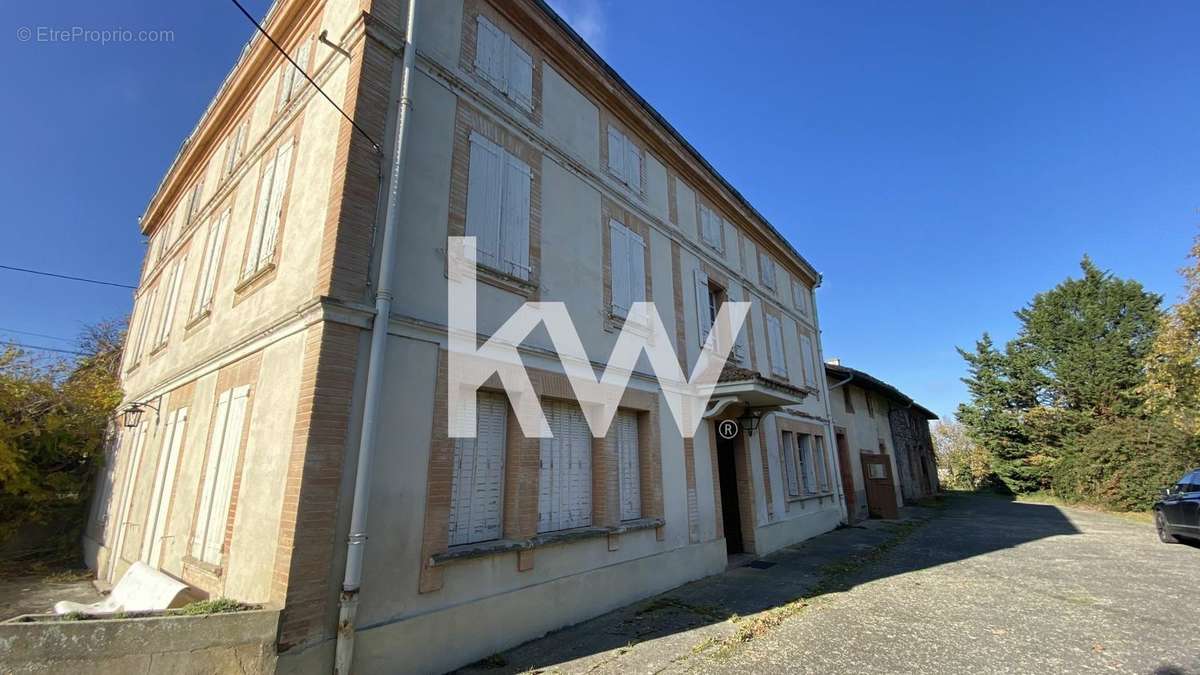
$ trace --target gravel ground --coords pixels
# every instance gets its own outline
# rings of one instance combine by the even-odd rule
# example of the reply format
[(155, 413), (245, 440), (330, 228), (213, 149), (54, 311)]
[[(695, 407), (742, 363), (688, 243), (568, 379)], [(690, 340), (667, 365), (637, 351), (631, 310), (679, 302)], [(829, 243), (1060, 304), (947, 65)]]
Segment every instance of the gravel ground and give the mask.
[(769, 570), (736, 569), (536, 640), (470, 668), (467, 672), (712, 672), (1039, 673), (1108, 672), (1200, 675), (1200, 547), (1159, 544), (1151, 526), (1099, 513), (979, 496), (953, 495), (935, 509), (905, 508), (902, 522), (868, 521), (865, 526), (838, 530), (769, 556)]

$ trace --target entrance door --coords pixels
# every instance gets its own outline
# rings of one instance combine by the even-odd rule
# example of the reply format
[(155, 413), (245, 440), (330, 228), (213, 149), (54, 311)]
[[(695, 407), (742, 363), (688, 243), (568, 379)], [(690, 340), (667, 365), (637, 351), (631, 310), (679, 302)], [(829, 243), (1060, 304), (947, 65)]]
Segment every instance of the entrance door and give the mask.
[(898, 510), (892, 473), (888, 455), (880, 453), (871, 453), (864, 452), (860, 454), (867, 495), (868, 509), (871, 517), (889, 519), (898, 518)]
[(848, 522), (853, 523), (856, 519), (856, 494), (849, 448), (845, 432), (837, 430), (836, 440), (839, 468), (847, 512)]
[(744, 552), (737, 481), (736, 441), (718, 438), (717, 443), (718, 466), (723, 525), (728, 554), (738, 554)]

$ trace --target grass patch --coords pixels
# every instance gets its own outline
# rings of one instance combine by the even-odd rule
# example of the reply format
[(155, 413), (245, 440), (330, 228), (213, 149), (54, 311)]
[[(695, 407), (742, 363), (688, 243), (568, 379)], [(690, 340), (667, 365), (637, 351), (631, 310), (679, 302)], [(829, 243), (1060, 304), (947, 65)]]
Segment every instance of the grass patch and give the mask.
[(243, 611), (257, 607), (227, 598), (212, 599), (192, 602), (176, 610), (172, 610), (172, 614), (193, 616), (225, 613)]
[(86, 569), (68, 569), (58, 570), (47, 574), (44, 578), (45, 581), (51, 583), (72, 583), (91, 580), (93, 577), (92, 571)]
[(677, 598), (664, 596), (653, 599), (644, 606), (638, 609), (635, 614), (641, 616), (655, 612), (670, 609), (678, 609), (696, 614), (702, 617), (715, 621), (721, 621), (726, 619), (728, 615), (713, 607), (704, 605), (698, 605), (686, 602)]
[(1108, 509), (1100, 505), (1083, 502), (1068, 502), (1048, 492), (1035, 492), (1014, 495), (1016, 501), (1023, 503), (1029, 503), (1076, 509), (1115, 516), (1133, 522), (1148, 524), (1153, 524), (1153, 513), (1149, 511), (1119, 511)]

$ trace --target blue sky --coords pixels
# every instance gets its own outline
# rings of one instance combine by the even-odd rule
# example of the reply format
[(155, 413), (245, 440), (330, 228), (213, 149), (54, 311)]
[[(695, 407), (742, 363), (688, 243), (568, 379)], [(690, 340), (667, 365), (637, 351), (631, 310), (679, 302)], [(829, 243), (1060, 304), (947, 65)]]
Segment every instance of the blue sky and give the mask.
[[(955, 345), (970, 346), (984, 329), (1005, 340), (1015, 331), (1014, 309), (1071, 273), (1085, 251), (1103, 266), (1175, 301), (1182, 287), (1177, 273), (1200, 220), (1200, 104), (1200, 5), (1194, 3), (1040, 2), (635, 2), (624, 0), (555, 0), (569, 21), (815, 264), (826, 279), (818, 294), (826, 355), (890, 381), (941, 415), (950, 414), (965, 394)], [(7, 207), (0, 263), (135, 284), (144, 246), (135, 224), (159, 180), (251, 32), (231, 3), (169, 3), (127, 0), (95, 3), (71, 1), (6, 5), (0, 47), (9, 95), (0, 110), (5, 152), (0, 155), (0, 198)], [(87, 323), (127, 313), (131, 292), (0, 271), (0, 339), (67, 347), (69, 343), (14, 333), (18, 330), (71, 338)], [(42, 43), (18, 40), (19, 27), (171, 29), (175, 41), (163, 44)], [(261, 16), (266, 0), (251, 0), (247, 5)]]

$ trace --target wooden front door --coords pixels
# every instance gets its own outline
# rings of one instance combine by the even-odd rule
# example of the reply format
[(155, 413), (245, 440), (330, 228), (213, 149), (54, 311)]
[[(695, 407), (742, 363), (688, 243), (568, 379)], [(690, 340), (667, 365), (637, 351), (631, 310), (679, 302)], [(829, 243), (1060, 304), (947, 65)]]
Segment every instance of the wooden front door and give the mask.
[(893, 476), (889, 459), (887, 454), (862, 452), (860, 455), (867, 495), (868, 509), (871, 517), (889, 519), (898, 518), (898, 513)]
[(836, 436), (836, 442), (839, 468), (847, 513), (848, 522), (854, 523), (857, 518), (855, 483), (853, 479), (853, 475), (850, 452), (845, 432), (838, 429)]

